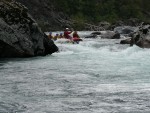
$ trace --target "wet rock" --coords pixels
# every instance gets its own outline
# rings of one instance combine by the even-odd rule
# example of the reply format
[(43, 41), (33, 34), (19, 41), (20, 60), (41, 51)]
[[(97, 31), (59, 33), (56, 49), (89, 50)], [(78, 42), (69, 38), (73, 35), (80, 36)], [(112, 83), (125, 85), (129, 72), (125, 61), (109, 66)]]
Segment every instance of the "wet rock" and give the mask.
[(100, 37), (104, 39), (120, 39), (120, 34), (118, 33), (113, 32), (115, 31), (95, 31), (97, 32), (93, 32), (89, 35), (84, 38), (95, 38)]
[(101, 32), (97, 31), (93, 32), (89, 35), (84, 38), (97, 38), (98, 35), (101, 35)]
[(91, 34), (87, 36), (84, 37), (87, 38), (97, 38), (97, 35), (93, 34)]
[(149, 25), (144, 25), (140, 26), (138, 30), (132, 35), (131, 41), (131, 45), (137, 44), (136, 45), (142, 48), (150, 48), (150, 25), (148, 24)]
[(135, 31), (136, 27), (126, 26), (120, 26), (115, 28), (114, 27), (114, 32), (116, 32), (123, 35), (127, 35), (125, 36), (129, 35)]
[(112, 31), (107, 31), (101, 35), (101, 38), (106, 39), (120, 39), (120, 34), (118, 33), (116, 33)]
[(0, 12), (1, 10), (0, 17), (0, 45), (1, 43), (0, 52), (0, 57), (31, 57), (41, 55), (52, 54), (52, 53), (57, 51), (58, 49), (54, 43), (52, 41), (48, 40), (48, 37), (44, 35), (44, 34), (38, 26), (34, 19), (28, 14), (27, 9), (27, 8), (19, 3), (11, 1), (12, 0), (8, 1), (2, 0), (0, 2)]
[(131, 38), (126, 38), (128, 39), (121, 40), (120, 43), (121, 44), (130, 44), (131, 42)]
[(90, 34), (97, 35), (101, 35), (101, 32), (95, 31), (97, 32), (93, 32)]
[(120, 39), (120, 34), (119, 33), (115, 33), (111, 39)]

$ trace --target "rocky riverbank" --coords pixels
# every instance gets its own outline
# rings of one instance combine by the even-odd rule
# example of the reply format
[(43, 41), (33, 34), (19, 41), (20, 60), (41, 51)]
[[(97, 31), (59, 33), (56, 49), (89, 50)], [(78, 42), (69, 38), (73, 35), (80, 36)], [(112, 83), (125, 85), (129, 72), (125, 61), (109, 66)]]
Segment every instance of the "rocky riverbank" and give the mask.
[(9, 0), (0, 0), (0, 46), (0, 57), (31, 57), (35, 56), (51, 54), (57, 51), (59, 51), (58, 50), (57, 46), (53, 43), (53, 41), (48, 39), (48, 38), (41, 30), (36, 22), (31, 16), (28, 12), (28, 9), (23, 5), (17, 2), (16, 2)]

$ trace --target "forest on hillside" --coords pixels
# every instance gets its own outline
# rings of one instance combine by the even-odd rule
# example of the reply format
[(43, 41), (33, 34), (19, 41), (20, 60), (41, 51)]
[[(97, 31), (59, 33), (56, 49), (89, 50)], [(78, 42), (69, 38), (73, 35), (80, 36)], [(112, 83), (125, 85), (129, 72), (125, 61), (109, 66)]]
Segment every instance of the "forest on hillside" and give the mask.
[(20, 2), (29, 8), (29, 11), (31, 14), (36, 20), (44, 31), (57, 30), (61, 30), (66, 23), (74, 27), (75, 28), (82, 30), (84, 28), (84, 24), (82, 23), (88, 23), (96, 25), (100, 22), (105, 21), (109, 22), (111, 24), (121, 20), (125, 21), (132, 18), (138, 19), (138, 20), (146, 22), (150, 22), (150, 0), (31, 0), (18, 0), (16, 1)]
[(53, 2), (57, 10), (62, 11), (67, 14), (73, 19), (79, 21), (90, 21), (94, 22), (105, 21), (113, 22), (117, 20), (133, 18), (139, 18), (137, 19), (148, 21), (150, 16), (150, 0), (56, 0)]

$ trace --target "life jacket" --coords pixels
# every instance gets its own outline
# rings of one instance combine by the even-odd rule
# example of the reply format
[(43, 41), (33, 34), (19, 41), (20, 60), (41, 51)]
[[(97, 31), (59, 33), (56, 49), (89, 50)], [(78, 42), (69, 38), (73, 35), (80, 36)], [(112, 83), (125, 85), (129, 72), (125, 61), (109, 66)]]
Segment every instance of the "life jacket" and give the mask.
[(80, 38), (79, 35), (74, 33), (73, 36), (73, 38)]
[(64, 37), (68, 39), (71, 39), (72, 38), (69, 34), (73, 33), (70, 31), (65, 31), (64, 33)]

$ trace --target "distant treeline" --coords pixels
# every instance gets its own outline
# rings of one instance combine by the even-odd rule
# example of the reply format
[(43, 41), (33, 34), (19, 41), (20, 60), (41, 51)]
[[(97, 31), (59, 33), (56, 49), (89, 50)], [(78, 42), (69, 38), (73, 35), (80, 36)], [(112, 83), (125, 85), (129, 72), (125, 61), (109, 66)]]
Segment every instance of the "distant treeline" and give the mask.
[(87, 22), (85, 21), (96, 22), (104, 21), (115, 22), (116, 20), (120, 20), (132, 18), (137, 18), (144, 21), (149, 21), (150, 15), (150, 0), (52, 0), (52, 2), (51, 2), (54, 6), (56, 10), (61, 11), (65, 13), (74, 20), (80, 22)]

